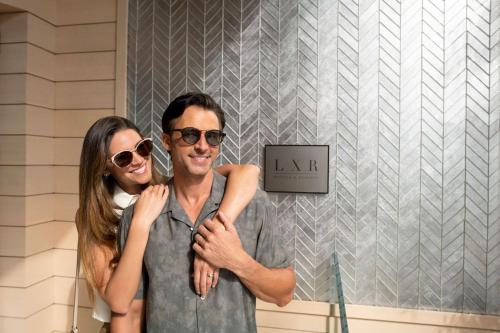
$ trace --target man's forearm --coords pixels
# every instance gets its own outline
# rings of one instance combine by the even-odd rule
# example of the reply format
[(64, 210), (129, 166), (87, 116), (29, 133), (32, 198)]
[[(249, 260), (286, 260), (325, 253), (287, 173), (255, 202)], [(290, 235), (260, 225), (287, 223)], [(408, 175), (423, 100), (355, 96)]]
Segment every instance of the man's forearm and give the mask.
[(247, 256), (244, 261), (231, 269), (239, 278), (242, 283), (258, 298), (264, 301), (275, 304), (281, 307), (287, 305), (292, 299), (295, 286), (295, 273), (291, 266), (284, 268), (267, 268), (259, 263), (249, 256)]

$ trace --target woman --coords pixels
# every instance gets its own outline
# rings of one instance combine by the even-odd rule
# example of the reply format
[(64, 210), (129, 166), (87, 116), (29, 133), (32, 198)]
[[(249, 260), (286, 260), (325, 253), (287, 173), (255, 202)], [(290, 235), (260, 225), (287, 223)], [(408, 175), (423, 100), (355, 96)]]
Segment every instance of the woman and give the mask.
[[(79, 251), (83, 268), (89, 288), (95, 296), (95, 305), (94, 317), (104, 322), (110, 322), (111, 332), (139, 332), (141, 324), (137, 312), (141, 307), (141, 301), (132, 300), (138, 285), (149, 228), (159, 214), (168, 197), (168, 188), (163, 185), (165, 179), (155, 170), (151, 153), (153, 147), (151, 139), (144, 138), (136, 126), (130, 121), (124, 118), (112, 116), (100, 119), (93, 124), (86, 134), (83, 145), (80, 163), (79, 188), (79, 207), (76, 218), (79, 237)], [(229, 175), (225, 197), (221, 203), (220, 210), (233, 221), (255, 194), (259, 168), (252, 166), (227, 166), (217, 169), (224, 175)], [(117, 228), (122, 210), (136, 201), (132, 226), (122, 256), (118, 259), (117, 242)], [(130, 302), (129, 307), (118, 309), (119, 314), (110, 315), (108, 304), (113, 304), (113, 297), (118, 289)], [(194, 275), (204, 277), (213, 275), (215, 269), (196, 258)], [(205, 278), (196, 280), (196, 289), (201, 295), (205, 296), (210, 286), (215, 286), (216, 280), (208, 282)], [(105, 323), (104, 328), (110, 329)]]

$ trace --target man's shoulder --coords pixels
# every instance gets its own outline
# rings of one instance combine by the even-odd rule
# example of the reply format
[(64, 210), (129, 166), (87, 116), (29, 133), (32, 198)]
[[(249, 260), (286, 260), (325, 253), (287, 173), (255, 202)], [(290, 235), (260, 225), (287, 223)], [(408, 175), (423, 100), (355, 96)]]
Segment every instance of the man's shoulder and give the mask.
[(135, 202), (124, 209), (122, 215), (122, 220), (126, 219), (130, 219), (130, 218), (133, 214), (134, 209), (135, 205)]
[(272, 214), (272, 210), (273, 206), (269, 196), (266, 192), (260, 189), (257, 189), (252, 199), (245, 208), (245, 212), (241, 214), (248, 218), (255, 219), (256, 226), (266, 222)]
[(253, 201), (258, 204), (267, 204), (271, 202), (268, 193), (257, 187), (256, 192), (252, 200)]
[(135, 203), (134, 203), (125, 208), (122, 213), (120, 220), (119, 229), (122, 229), (127, 230), (129, 227), (130, 226), (134, 211)]

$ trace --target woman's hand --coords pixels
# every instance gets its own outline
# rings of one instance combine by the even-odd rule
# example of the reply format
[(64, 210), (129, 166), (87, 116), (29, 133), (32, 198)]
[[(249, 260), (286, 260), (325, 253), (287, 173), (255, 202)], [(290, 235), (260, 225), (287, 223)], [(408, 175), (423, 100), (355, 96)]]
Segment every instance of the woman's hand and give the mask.
[(193, 274), (196, 293), (202, 297), (203, 299), (207, 297), (207, 295), (211, 288), (215, 288), (218, 282), (219, 269), (212, 266), (197, 254), (195, 254), (194, 263), (194, 274)]
[(159, 216), (165, 204), (168, 197), (169, 191), (167, 186), (162, 184), (158, 185), (152, 185), (147, 187), (141, 194), (134, 207), (133, 221), (142, 227), (148, 230), (153, 223)]

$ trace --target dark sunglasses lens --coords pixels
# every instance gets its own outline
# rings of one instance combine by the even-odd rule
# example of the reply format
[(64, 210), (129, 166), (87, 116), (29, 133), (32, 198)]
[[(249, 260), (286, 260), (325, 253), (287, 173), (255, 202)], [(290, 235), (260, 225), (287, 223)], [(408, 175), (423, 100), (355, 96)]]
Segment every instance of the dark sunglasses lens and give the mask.
[(187, 144), (195, 144), (200, 139), (201, 131), (198, 130), (194, 128), (186, 128), (186, 129), (181, 130), (182, 138)]
[(138, 154), (142, 156), (142, 157), (146, 157), (150, 155), (152, 151), (153, 147), (153, 144), (151, 140), (144, 140), (138, 145), (136, 150)]
[(128, 165), (132, 162), (133, 157), (132, 152), (128, 151), (124, 151), (114, 156), (114, 158), (113, 162), (119, 167), (124, 167)]
[(220, 133), (222, 132), (215, 130), (211, 130), (213, 131), (208, 131), (205, 133), (205, 137), (208, 144), (212, 146), (218, 146), (222, 141), (223, 137), (223, 133)]

